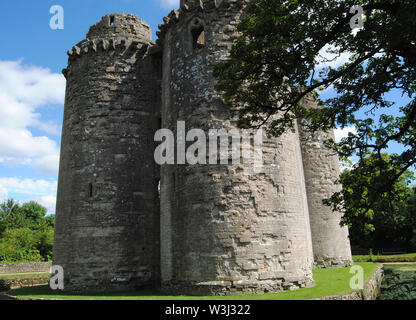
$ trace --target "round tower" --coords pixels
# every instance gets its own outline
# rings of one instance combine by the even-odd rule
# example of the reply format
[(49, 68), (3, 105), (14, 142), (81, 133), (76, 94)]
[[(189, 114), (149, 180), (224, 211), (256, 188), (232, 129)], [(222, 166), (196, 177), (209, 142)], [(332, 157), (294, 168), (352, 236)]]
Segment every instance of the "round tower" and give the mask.
[[(308, 132), (307, 128), (299, 121), (298, 129), (299, 128), (303, 162), (305, 175), (308, 203), (309, 207), (313, 249), (315, 265), (319, 267), (339, 267), (351, 265), (352, 261), (351, 249), (347, 227), (341, 227), (340, 224), (342, 213), (338, 212), (333, 212), (331, 207), (324, 204), (323, 200), (331, 197), (335, 192), (339, 192), (342, 187), (337, 182), (340, 175), (339, 160), (337, 155), (332, 151), (325, 147), (324, 141), (331, 139), (335, 140), (333, 131), (328, 132), (320, 131), (313, 133)], [(320, 108), (314, 95), (309, 95), (302, 100), (302, 105), (307, 108)]]
[[(260, 293), (307, 286), (312, 284), (312, 266), (313, 262), (307, 203), (298, 133), (289, 132), (278, 139), (269, 139), (263, 134), (263, 170), (259, 173), (253, 172), (251, 164), (183, 164), (177, 152), (174, 165), (161, 165), (161, 277), (163, 290), (170, 293), (219, 295), (245, 293)], [(163, 48), (162, 104), (161, 110), (162, 128), (169, 129), (179, 135), (192, 129), (203, 129), (207, 137), (210, 129), (223, 129), (228, 132), (238, 127), (214, 88), (215, 80), (212, 75), (212, 65), (226, 57), (236, 37), (236, 26), (241, 17), (245, 1), (219, 0), (181, 1), (181, 10), (171, 12), (160, 29), (158, 42)], [(178, 127), (178, 121), (185, 122), (185, 127)]]
[(66, 291), (94, 291), (134, 289), (138, 287), (154, 285), (159, 279), (158, 182), (158, 171), (153, 158), (154, 143), (153, 135), (158, 126), (157, 113), (160, 67), (158, 62), (147, 55), (148, 49), (153, 45), (151, 29), (145, 22), (132, 15), (122, 14), (105, 15), (101, 21), (90, 28), (86, 38), (68, 51), (69, 59), (68, 68), (63, 71), (67, 81), (60, 164), (53, 264), (63, 266)]

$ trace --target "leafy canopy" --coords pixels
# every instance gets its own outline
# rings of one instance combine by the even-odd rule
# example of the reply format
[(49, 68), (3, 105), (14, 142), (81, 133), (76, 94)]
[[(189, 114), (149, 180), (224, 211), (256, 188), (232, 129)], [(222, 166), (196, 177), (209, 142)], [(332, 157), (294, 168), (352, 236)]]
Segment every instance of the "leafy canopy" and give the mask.
[[(254, 128), (265, 125), (270, 135), (278, 136), (295, 125), (298, 118), (308, 119), (308, 129), (312, 131), (351, 127), (355, 128), (357, 134), (350, 134), (339, 143), (327, 141), (327, 145), (337, 151), (342, 158), (358, 157), (361, 161), (371, 155), (377, 156), (379, 160), (366, 164), (369, 173), (381, 170), (375, 193), (381, 193), (390, 190), (399, 177), (416, 163), (416, 103), (415, 99), (416, 79), (416, 1), (412, 0), (256, 0), (248, 7), (246, 16), (237, 28), (240, 33), (227, 59), (214, 66), (214, 75), (218, 80), (217, 90), (221, 92), (226, 103), (238, 118), (238, 125), (242, 128)], [(320, 90), (335, 89), (335, 96), (323, 101), (319, 99), (322, 109), (309, 109), (300, 103), (306, 95), (319, 95)], [(351, 29), (350, 22), (355, 13), (350, 13), (350, 8), (357, 4), (362, 6), (365, 16), (363, 28), (354, 33)], [(405, 146), (402, 153), (391, 155), (387, 164), (380, 155), (393, 143)], [(388, 97), (392, 90), (401, 95), (406, 102), (398, 107)], [(334, 65), (338, 57), (347, 57), (346, 62), (338, 66)]]
[(54, 228), (54, 215), (46, 215), (47, 209), (33, 201), (21, 205), (11, 199), (0, 204), (0, 261), (14, 262), (27, 261), (46, 261), (51, 259), (53, 246)]
[(362, 172), (370, 167), (378, 167), (374, 162), (383, 161), (382, 167), (389, 166), (391, 170), (400, 171), (400, 168), (391, 168), (389, 154), (382, 154), (380, 159), (375, 155), (364, 158), (361, 164), (353, 170), (345, 169), (341, 175), (342, 191), (333, 195), (331, 199), (326, 201), (329, 205), (334, 205), (334, 209), (338, 210), (340, 196), (345, 207), (342, 224), (349, 226), (351, 242), (365, 248), (381, 249), (391, 247), (402, 248), (406, 247), (410, 250), (416, 249), (416, 212), (415, 191), (409, 186), (413, 177), (413, 172), (407, 170), (391, 187), (391, 192), (375, 193), (371, 191), (380, 178), (380, 169), (373, 172)]

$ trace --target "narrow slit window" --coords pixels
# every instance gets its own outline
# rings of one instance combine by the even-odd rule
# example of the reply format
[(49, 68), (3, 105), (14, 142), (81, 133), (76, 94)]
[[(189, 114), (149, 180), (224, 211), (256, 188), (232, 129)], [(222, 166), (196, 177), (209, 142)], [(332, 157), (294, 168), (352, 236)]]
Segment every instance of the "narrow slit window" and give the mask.
[(115, 21), (114, 16), (110, 16), (110, 26), (114, 26)]
[(89, 198), (92, 198), (93, 196), (93, 187), (92, 183), (89, 183), (88, 190)]

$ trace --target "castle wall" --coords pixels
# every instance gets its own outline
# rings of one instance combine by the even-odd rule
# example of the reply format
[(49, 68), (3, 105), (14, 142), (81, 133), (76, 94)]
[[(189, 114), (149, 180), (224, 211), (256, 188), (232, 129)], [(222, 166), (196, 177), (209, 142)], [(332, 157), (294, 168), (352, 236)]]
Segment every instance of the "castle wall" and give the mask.
[[(161, 169), (161, 248), (162, 288), (167, 292), (185, 294), (219, 294), (264, 292), (312, 285), (312, 257), (306, 200), (302, 196), (305, 192), (301, 156), (297, 133), (290, 132), (279, 138), (270, 139), (263, 137), (264, 172), (259, 174), (245, 174), (253, 170), (251, 166), (242, 164), (214, 165), (163, 165)], [(162, 120), (162, 127), (170, 129), (177, 134), (177, 121), (186, 121), (185, 133), (194, 128), (203, 129), (207, 134), (209, 129), (236, 129), (236, 124), (214, 88), (215, 81), (212, 75), (212, 64), (226, 57), (236, 34), (235, 27), (240, 17), (243, 2), (225, 1), (202, 1), (203, 9), (198, 1), (183, 1), (180, 12), (174, 12), (165, 19), (166, 25), (161, 27), (160, 37), (163, 41)], [(202, 26), (204, 33), (204, 40), (197, 36)]]
[[(337, 182), (340, 174), (339, 161), (338, 156), (332, 151), (324, 146), (324, 141), (330, 139), (334, 139), (334, 131), (328, 132), (319, 131), (312, 134), (302, 124), (299, 120), (298, 124), (306, 184), (310, 218), (314, 258), (316, 265), (322, 267), (329, 267), (351, 265), (352, 261), (350, 244), (347, 227), (340, 227), (342, 213), (338, 212), (333, 212), (331, 207), (324, 205), (322, 200), (330, 198), (335, 192), (339, 192), (342, 187)], [(305, 107), (312, 108), (319, 108), (316, 99), (310, 95), (301, 102)]]
[(69, 53), (68, 68), (64, 71), (67, 81), (60, 165), (53, 264), (64, 266), (66, 291), (97, 291), (131, 289), (143, 286), (154, 286), (159, 277), (159, 260), (158, 169), (153, 158), (154, 145), (153, 136), (158, 124), (156, 119), (160, 68), (159, 61), (145, 55), (152, 43), (150, 26), (133, 15), (116, 14), (104, 16), (102, 21), (91, 27), (86, 39), (78, 44)]
[[(59, 176), (53, 264), (64, 266), (65, 290), (86, 292), (135, 289), (141, 287), (157, 288), (160, 281), (163, 291), (176, 294), (215, 295), (270, 292), (313, 285), (312, 270), (314, 261), (321, 266), (341, 266), (352, 262), (347, 229), (339, 227), (340, 213), (335, 214), (321, 202), (341, 188), (335, 182), (339, 174), (338, 158), (324, 148), (323, 141), (334, 134), (321, 132), (310, 136), (299, 121), (295, 132), (290, 131), (277, 138), (262, 137), (263, 171), (253, 171), (253, 162), (235, 165), (229, 157), (227, 164), (181, 164), (176, 151), (174, 164), (157, 166), (154, 159), (155, 148), (154, 135), (159, 127), (169, 129), (179, 138), (178, 121), (185, 121), (184, 134), (193, 129), (203, 129), (208, 137), (209, 129), (237, 130), (236, 122), (215, 89), (212, 65), (226, 58), (237, 35), (236, 26), (241, 19), (243, 6), (250, 1), (224, 0), (181, 0), (181, 9), (164, 18), (165, 24), (161, 25), (157, 45), (152, 42), (150, 26), (133, 15), (119, 14), (107, 15), (88, 32), (87, 38), (70, 50), (68, 68), (64, 71), (67, 81)], [(308, 107), (318, 107), (313, 99), (303, 101)], [(159, 178), (161, 194), (158, 198)]]

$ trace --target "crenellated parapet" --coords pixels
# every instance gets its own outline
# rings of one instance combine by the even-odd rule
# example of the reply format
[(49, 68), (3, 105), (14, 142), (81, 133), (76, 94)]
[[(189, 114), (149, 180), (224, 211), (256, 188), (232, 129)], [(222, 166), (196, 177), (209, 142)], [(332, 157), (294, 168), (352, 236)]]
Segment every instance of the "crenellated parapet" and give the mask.
[(223, 15), (227, 11), (233, 11), (240, 10), (250, 2), (250, 0), (182, 0), (180, 3), (180, 9), (171, 11), (169, 15), (163, 18), (164, 23), (158, 25), (159, 31), (155, 32), (158, 37), (156, 43), (161, 46), (163, 43), (166, 33), (172, 26), (181, 21), (188, 18), (190, 14), (203, 16), (206, 13), (213, 13), (217, 12), (219, 15)]
[(137, 39), (127, 38), (123, 38), (117, 37), (119, 38), (101, 39), (89, 40), (87, 39), (80, 42), (67, 52), (68, 56), (73, 57), (80, 56), (84, 54), (88, 54), (91, 50), (92, 51), (96, 52), (100, 50), (104, 51), (111, 50), (116, 50), (118, 47), (124, 50), (131, 49), (135, 50), (140, 49), (148, 46), (148, 43), (145, 43)]
[(129, 50), (146, 50), (155, 43), (152, 40), (152, 31), (150, 27), (147, 23), (133, 15), (125, 14), (112, 14), (110, 15), (103, 16), (101, 21), (91, 27), (87, 35), (86, 39), (76, 44), (72, 49), (67, 51), (68, 56), (73, 59), (91, 52), (104, 51), (108, 51), (120, 49), (124, 51)]

